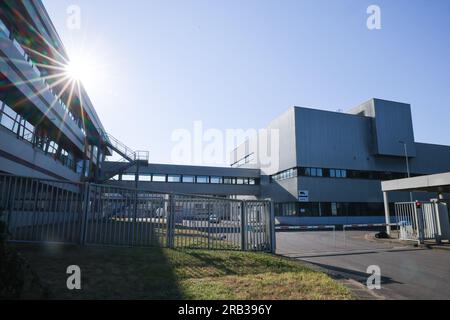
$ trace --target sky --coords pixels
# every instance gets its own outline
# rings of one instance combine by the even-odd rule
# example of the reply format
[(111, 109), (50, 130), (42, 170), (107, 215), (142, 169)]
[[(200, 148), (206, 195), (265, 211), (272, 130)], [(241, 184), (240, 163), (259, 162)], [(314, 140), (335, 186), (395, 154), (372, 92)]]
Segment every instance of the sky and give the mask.
[[(84, 83), (96, 110), (106, 130), (133, 149), (150, 151), (150, 161), (154, 163), (174, 163), (172, 152), (177, 143), (172, 136), (180, 128), (194, 132), (194, 122), (201, 121), (203, 129), (258, 129), (266, 127), (269, 122), (293, 105), (333, 111), (350, 109), (373, 97), (411, 103), (416, 141), (450, 145), (450, 68), (450, 0), (369, 0), (308, 0), (284, 1), (252, 0), (134, 0), (122, 1), (100, 0), (42, 0), (71, 57), (82, 56), (92, 71)], [(381, 30), (367, 29), (367, 7), (377, 4), (381, 11)], [(67, 20), (72, 16), (67, 11), (74, 4), (80, 9), (80, 29), (68, 28)], [(184, 164), (228, 165), (227, 160), (211, 164), (199, 159), (188, 158)]]

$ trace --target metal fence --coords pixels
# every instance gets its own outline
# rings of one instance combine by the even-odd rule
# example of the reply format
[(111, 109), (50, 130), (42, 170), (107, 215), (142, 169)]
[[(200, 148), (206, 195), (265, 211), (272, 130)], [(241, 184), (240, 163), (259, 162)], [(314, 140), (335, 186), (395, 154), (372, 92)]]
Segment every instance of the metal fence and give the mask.
[(395, 206), (396, 221), (400, 229), (400, 239), (405, 240), (412, 240), (421, 242), (425, 240), (438, 240), (440, 234), (439, 227), (439, 223), (437, 203), (433, 202), (421, 202), (420, 204), (415, 202), (403, 202), (401, 203), (396, 203)]
[(244, 201), (225, 198), (180, 194), (170, 194), (88, 183), (84, 184), (5, 175), (0, 175), (0, 210), (7, 222), (11, 241), (50, 242), (129, 246), (155, 246), (175, 248), (190, 248), (232, 250), (274, 251), (273, 209), (270, 201)]

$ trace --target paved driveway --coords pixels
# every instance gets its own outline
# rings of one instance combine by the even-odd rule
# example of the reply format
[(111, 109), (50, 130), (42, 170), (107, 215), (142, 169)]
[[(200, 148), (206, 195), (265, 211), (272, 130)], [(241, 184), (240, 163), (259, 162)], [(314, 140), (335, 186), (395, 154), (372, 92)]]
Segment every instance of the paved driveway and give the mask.
[(368, 276), (366, 272), (368, 266), (377, 265), (381, 268), (382, 284), (381, 290), (375, 290), (376, 294), (389, 299), (450, 299), (450, 250), (420, 249), (396, 243), (381, 243), (377, 241), (372, 241), (367, 232), (352, 231), (346, 233), (345, 242), (341, 231), (337, 231), (334, 239), (332, 232), (283, 232), (277, 233), (277, 253), (285, 255), (311, 263), (336, 275), (352, 279), (365, 284)]

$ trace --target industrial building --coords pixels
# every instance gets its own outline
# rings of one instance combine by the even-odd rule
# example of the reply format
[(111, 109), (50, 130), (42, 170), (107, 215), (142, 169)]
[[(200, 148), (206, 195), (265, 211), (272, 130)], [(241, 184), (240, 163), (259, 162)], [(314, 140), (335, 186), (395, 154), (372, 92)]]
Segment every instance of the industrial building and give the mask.
[(103, 161), (108, 152), (105, 131), (82, 84), (66, 77), (63, 68), (68, 64), (69, 59), (62, 43), (41, 1), (2, 1), (0, 9), (0, 166), (0, 172), (37, 177), (74, 181), (81, 181), (85, 179), (94, 179), (99, 173)]
[[(230, 167), (225, 168), (160, 164), (150, 164), (148, 152), (132, 150), (105, 131), (82, 84), (61, 76), (61, 66), (67, 65), (69, 59), (62, 43), (41, 1), (1, 1), (0, 21), (0, 173), (75, 182), (90, 181), (151, 191), (172, 192), (233, 198), (270, 199), (275, 203), (275, 214), (279, 223), (300, 224), (336, 224), (385, 221), (381, 181), (432, 174), (450, 171), (450, 147), (415, 142), (410, 104), (373, 99), (347, 112), (332, 112), (299, 107), (291, 108), (268, 125), (267, 132), (276, 132), (276, 139), (266, 139), (258, 133), (232, 151)], [(393, 192), (389, 197), (392, 202), (410, 200), (408, 195)], [(110, 162), (105, 159), (114, 152), (122, 156), (123, 160)], [(414, 199), (429, 199), (433, 194), (414, 193)], [(268, 150), (272, 162), (269, 166), (260, 156)]]
[[(346, 112), (332, 112), (298, 107), (294, 107), (270, 123), (268, 128), (278, 130), (279, 148), (271, 148), (278, 152), (279, 158), (278, 170), (260, 168), (262, 177), (260, 198), (270, 197), (276, 204), (276, 214), (280, 222), (285, 223), (307, 224), (328, 223), (335, 224), (384, 222), (383, 195), (381, 191), (381, 181), (432, 174), (450, 171), (450, 147), (416, 142), (415, 140), (410, 105), (381, 99), (372, 99)], [(255, 152), (254, 148), (257, 144), (250, 139), (233, 152), (233, 161), (243, 167), (257, 167), (261, 164), (243, 161)], [(391, 204), (400, 201), (410, 201), (409, 194), (393, 192), (390, 197)], [(435, 194), (413, 193), (414, 199), (430, 199)]]

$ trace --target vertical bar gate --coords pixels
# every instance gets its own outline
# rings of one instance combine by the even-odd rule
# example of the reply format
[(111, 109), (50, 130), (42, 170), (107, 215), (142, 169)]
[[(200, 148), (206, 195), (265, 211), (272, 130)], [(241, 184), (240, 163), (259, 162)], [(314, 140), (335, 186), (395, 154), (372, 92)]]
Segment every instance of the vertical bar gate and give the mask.
[(224, 198), (200, 196), (184, 194), (170, 194), (88, 183), (82, 184), (59, 181), (4, 175), (0, 175), (0, 213), (7, 222), (11, 241), (75, 243), (101, 245), (136, 246), (143, 247), (152, 246), (194, 249), (272, 251), (274, 247), (273, 209), (270, 201), (244, 201)]

